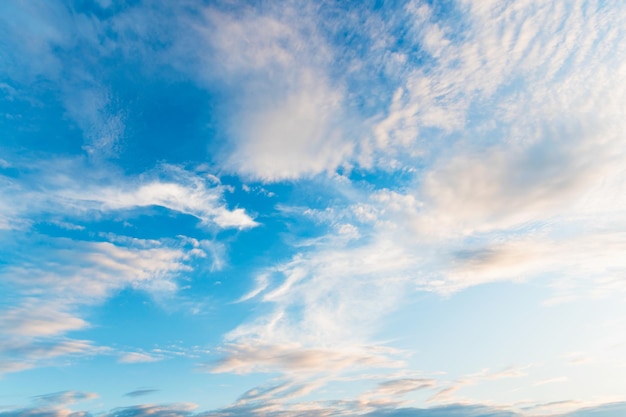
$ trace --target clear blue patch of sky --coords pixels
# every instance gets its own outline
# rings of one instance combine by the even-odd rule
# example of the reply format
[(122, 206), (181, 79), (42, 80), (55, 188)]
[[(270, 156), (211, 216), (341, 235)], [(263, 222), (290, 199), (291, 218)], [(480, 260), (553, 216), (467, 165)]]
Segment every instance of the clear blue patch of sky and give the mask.
[[(47, 90), (40, 86), (34, 85), (27, 93), (23, 93), (18, 89), (16, 97), (0, 99), (0, 128), (2, 132), (2, 138), (0, 146), (5, 149), (4, 153), (13, 153), (19, 155), (32, 155), (33, 152), (62, 154), (82, 153), (83, 133), (68, 118), (65, 109), (60, 100), (59, 91)], [(33, 90), (37, 91), (42, 88), (40, 92), (33, 94)]]
[(128, 174), (140, 173), (157, 165), (163, 161), (173, 164), (197, 164), (210, 162), (209, 149), (215, 137), (216, 115), (214, 111), (216, 99), (212, 94), (188, 83), (169, 82), (157, 79), (150, 82), (145, 81), (120, 85), (114, 90), (124, 105), (125, 136), (128, 140), (122, 140), (122, 149), (117, 162), (124, 167)]

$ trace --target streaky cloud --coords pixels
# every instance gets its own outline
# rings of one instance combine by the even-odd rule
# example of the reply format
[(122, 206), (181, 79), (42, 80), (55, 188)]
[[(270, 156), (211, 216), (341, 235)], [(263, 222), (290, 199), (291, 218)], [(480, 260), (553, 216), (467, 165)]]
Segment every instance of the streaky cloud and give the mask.
[(141, 388), (143, 389), (139, 389), (125, 393), (124, 396), (130, 397), (134, 398), (152, 394), (160, 391), (159, 389), (151, 388)]
[(95, 393), (89, 393), (73, 391), (64, 391), (62, 392), (53, 393), (51, 394), (41, 395), (34, 398), (37, 402), (53, 405), (60, 405), (71, 404), (80, 401), (90, 400), (100, 397)]

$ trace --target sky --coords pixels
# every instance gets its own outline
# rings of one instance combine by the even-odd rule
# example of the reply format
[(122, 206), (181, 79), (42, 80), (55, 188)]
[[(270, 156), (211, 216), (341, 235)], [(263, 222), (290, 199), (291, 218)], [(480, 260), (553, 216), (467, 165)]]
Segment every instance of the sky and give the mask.
[(7, 0), (0, 2), (0, 417), (325, 417), (624, 417), (626, 410), (626, 3), (619, 0), (416, 0), (315, 1)]

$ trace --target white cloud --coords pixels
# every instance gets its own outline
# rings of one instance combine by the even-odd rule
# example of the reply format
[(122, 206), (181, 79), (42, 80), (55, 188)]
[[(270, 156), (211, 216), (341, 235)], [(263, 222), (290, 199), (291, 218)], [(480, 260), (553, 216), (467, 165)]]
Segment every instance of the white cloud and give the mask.
[(262, 290), (253, 290), (263, 301), (274, 306), (273, 312), (239, 328), (230, 333), (229, 339), (234, 340), (252, 337), (276, 343), (298, 340), (307, 345), (322, 346), (337, 343), (351, 343), (370, 333), (378, 318), (401, 298), (404, 288), (408, 285), (407, 270), (414, 265), (414, 261), (404, 249), (387, 240), (377, 240), (368, 245), (353, 245), (340, 235), (336, 240), (326, 241), (307, 250), (311, 251), (294, 257), (292, 261), (279, 265), (269, 270), (267, 278), (271, 283)]
[(546, 411), (550, 415), (566, 416), (568, 414), (560, 414), (564, 412), (582, 407), (584, 404), (579, 401), (575, 400), (562, 400), (550, 402), (537, 404), (531, 406), (523, 407), (523, 409), (527, 414), (532, 415), (540, 415), (538, 416), (546, 415)]
[(11, 334), (20, 336), (24, 335), (33, 337), (46, 336), (53, 336), (81, 329), (87, 327), (88, 323), (82, 319), (64, 311), (59, 311), (58, 306), (46, 306), (34, 300), (27, 300), (19, 307), (10, 309), (0, 313), (0, 331), (6, 334)]
[(9, 335), (5, 335), (4, 339), (0, 345), (0, 355), (4, 358), (0, 362), (0, 375), (5, 373), (18, 372), (40, 366), (52, 365), (59, 358), (69, 358), (82, 357), (110, 353), (110, 348), (95, 346), (91, 341), (56, 337), (52, 338), (38, 338), (28, 337), (24, 335), (17, 337)]
[(128, 417), (148, 417), (152, 416), (169, 417), (180, 417), (192, 415), (192, 411), (196, 409), (198, 405), (191, 403), (178, 403), (174, 404), (163, 405), (151, 404), (143, 404), (130, 407), (112, 410), (107, 414), (103, 414), (107, 417), (119, 416)]
[[(158, 293), (162, 289), (169, 291), (171, 279), (178, 273), (189, 269), (185, 262), (195, 255), (193, 248), (190, 252), (183, 247), (169, 247), (165, 244), (157, 241), (146, 241), (136, 240), (132, 246), (123, 247), (107, 242), (72, 242), (62, 239), (53, 239), (52, 243), (59, 245), (54, 249), (48, 249), (42, 254), (43, 249), (33, 250), (31, 262), (13, 265), (3, 271), (5, 282), (9, 282), (18, 288), (18, 293), (28, 296), (46, 296), (48, 300), (55, 300), (74, 303), (83, 303), (100, 302), (114, 290), (130, 285), (142, 289), (154, 290)], [(77, 259), (77, 254), (82, 255)]]
[(271, 372), (295, 373), (301, 376), (308, 374), (313, 375), (322, 371), (331, 372), (344, 371), (348, 369), (353, 369), (377, 367), (399, 367), (403, 363), (388, 356), (398, 353), (391, 349), (379, 347), (367, 346), (324, 347), (320, 346), (311, 347), (297, 343), (269, 344), (263, 340), (252, 340), (239, 340), (235, 343), (227, 345), (224, 349), (224, 356), (216, 365), (209, 368), (211, 372), (217, 373), (230, 372), (234, 373)]
[(210, 55), (200, 57), (201, 65), (195, 76), (204, 81), (226, 83), (235, 95), (225, 106), (229, 108), (229, 115), (226, 120), (230, 144), (224, 149), (219, 163), (227, 169), (249, 178), (273, 181), (306, 177), (337, 168), (350, 158), (354, 151), (352, 142), (344, 137), (344, 90), (341, 84), (333, 82), (328, 70), (333, 58), (332, 51), (317, 26), (319, 17), (313, 8), (299, 4), (284, 3), (281, 7), (270, 7), (260, 10), (253, 7), (243, 7), (235, 12), (209, 8), (205, 10), (203, 20), (194, 22), (194, 28), (211, 51)]
[(145, 363), (156, 362), (164, 359), (163, 357), (142, 352), (131, 352), (123, 354), (118, 361), (121, 363), (131, 364), (138, 363)]
[(439, 381), (437, 385), (439, 389), (426, 401), (429, 403), (448, 403), (450, 404), (467, 402), (469, 399), (465, 397), (459, 396), (458, 392), (467, 387), (484, 384), (488, 384), (493, 381), (499, 381), (503, 379), (516, 378), (524, 378), (528, 376), (528, 370), (532, 366), (529, 365), (525, 366), (511, 366), (501, 370), (484, 369), (478, 372), (461, 376), (453, 381)]
[[(90, 324), (84, 319), (85, 309), (103, 302), (117, 291), (128, 288), (146, 291), (159, 300), (174, 296), (178, 288), (176, 280), (178, 274), (189, 270), (188, 262), (195, 257), (204, 255), (202, 251), (193, 245), (187, 246), (173, 242), (129, 240), (124, 247), (108, 242), (83, 242), (57, 238), (48, 238), (47, 245), (35, 247), (20, 261), (5, 268), (0, 275), (3, 285), (12, 287), (13, 305), (0, 312), (1, 321), (0, 331), (5, 341), (0, 347), (0, 353), (12, 360), (3, 367), (7, 372), (49, 364), (54, 359), (59, 357), (111, 353), (110, 348), (94, 346), (91, 341), (66, 339), (69, 333), (86, 328)], [(123, 357), (127, 362), (143, 358), (141, 353), (130, 353)], [(150, 355), (151, 359), (162, 355)]]
[[(568, 66), (567, 58), (577, 60), (580, 52), (560, 35), (531, 28), (535, 14), (547, 11), (512, 3), (502, 6), (503, 15), (522, 19), (514, 23), (522, 30), (516, 41), (500, 40), (513, 50), (504, 49), (491, 24), (504, 28), (494, 10), (479, 10), (467, 41), (457, 45), (445, 41), (445, 30), (438, 28), (437, 36), (429, 40), (429, 49), (443, 65), (430, 72), (413, 73), (394, 98), (389, 112), (373, 125), (373, 139), (382, 154), (406, 148), (410, 159), (425, 154), (411, 186), (394, 190), (383, 189), (366, 196), (355, 188), (342, 193), (353, 201), (348, 207), (332, 207), (317, 216), (331, 225), (348, 222), (357, 230), (347, 239), (332, 235), (299, 245), (300, 255), (265, 271), (261, 282), (243, 298), (262, 300), (272, 311), (238, 327), (226, 339), (236, 347), (266, 346), (267, 358), (246, 350), (226, 355), (224, 371), (237, 372), (290, 370), (290, 354), (274, 348), (294, 339), (300, 341), (299, 350), (372, 345), (382, 316), (390, 312), (416, 289), (448, 294), (476, 285), (505, 280), (521, 281), (536, 279), (562, 293), (578, 296), (620, 296), (626, 287), (623, 281), (624, 223), (620, 213), (624, 207), (624, 113), (615, 104), (624, 98), (623, 72), (607, 73), (615, 61), (606, 48), (592, 51), (581, 69)], [(526, 377), (524, 369), (514, 369), (471, 376), (443, 386), (430, 400), (436, 402), (458, 401), (457, 392), (463, 387), (507, 377)], [(435, 128), (458, 135), (449, 146), (416, 141), (421, 128)], [(582, 23), (573, 18), (567, 21), (578, 38), (584, 34), (577, 24), (606, 37), (595, 20)], [(533, 49), (545, 66), (529, 64), (528, 48)], [(468, 113), (493, 112), (489, 117), (478, 114), (479, 120), (467, 122)], [(549, 17), (560, 23), (567, 10), (556, 10)], [(583, 87), (578, 88), (581, 73), (589, 77)], [(564, 291), (557, 287), (560, 280), (568, 284)], [(517, 15), (507, 8), (522, 7)], [(603, 74), (597, 81), (592, 73)], [(555, 35), (552, 44), (545, 39)]]
[(576, 150), (569, 137), (569, 145), (547, 143), (542, 146), (519, 150), (487, 151), (480, 155), (459, 157), (444, 161), (431, 172), (426, 174), (421, 192), (428, 211), (427, 217), (415, 226), (425, 232), (461, 233), (468, 234), (512, 227), (529, 222), (549, 219), (555, 215), (564, 213), (591, 188), (600, 184), (607, 175), (614, 175), (616, 167), (613, 161), (601, 158), (602, 149), (592, 157), (588, 156), (589, 143)]
[(254, 298), (262, 292), (267, 288), (269, 284), (268, 275), (266, 274), (261, 274), (256, 277), (256, 288), (253, 289), (248, 293), (242, 296), (237, 302), (241, 302), (249, 300)]
[(30, 161), (19, 168), (33, 170), (35, 174), (20, 181), (5, 179), (0, 192), (4, 195), (21, 196), (9, 206), (0, 205), (1, 216), (7, 219), (7, 223), (14, 224), (16, 228), (44, 214), (53, 214), (65, 216), (92, 217), (100, 213), (153, 206), (160, 206), (175, 211), (193, 216), (200, 220), (203, 226), (211, 228), (235, 228), (244, 229), (258, 225), (242, 208), (228, 209), (223, 196), (227, 188), (219, 183), (215, 177), (201, 175), (173, 165), (163, 165), (152, 171), (133, 178), (124, 177), (97, 166), (90, 166), (80, 159), (72, 160), (56, 160), (51, 163), (39, 162), (35, 164)]
[(165, 182), (155, 181), (125, 190), (111, 187), (88, 189), (85, 194), (81, 193), (63, 192), (60, 197), (64, 197), (79, 206), (83, 204), (87, 207), (98, 207), (104, 210), (115, 210), (156, 205), (168, 208), (175, 211), (195, 216), (208, 226), (214, 224), (223, 228), (235, 227), (240, 228), (254, 227), (256, 223), (241, 209), (228, 210), (220, 201), (221, 188), (211, 189), (204, 188), (201, 178), (196, 178), (193, 184), (185, 185), (174, 182)]
[[(430, 6), (419, 0), (409, 4), (406, 11), (412, 15), (414, 42), (432, 58), (419, 67), (403, 66), (400, 74), (404, 79), (398, 87), (386, 113), (374, 118), (373, 135), (379, 153), (397, 155), (398, 147), (408, 154), (418, 155), (437, 148), (440, 144), (420, 135), (421, 131), (430, 128), (460, 133), (479, 148), (494, 141), (533, 140), (533, 131), (517, 132), (515, 139), (503, 137), (501, 127), (539, 126), (542, 120), (565, 117), (564, 123), (568, 124), (590, 114), (607, 115), (607, 106), (612, 109), (608, 114), (616, 115), (622, 112), (618, 104), (623, 96), (624, 62), (615, 51), (621, 49), (615, 29), (623, 26), (625, 15), (621, 10), (581, 1), (567, 2), (461, 2), (454, 7), (464, 25), (459, 36), (459, 21), (448, 21), (445, 16), (434, 16)], [(381, 162), (390, 160), (380, 157)]]
[(79, 207), (84, 204), (86, 208), (95, 207), (105, 210), (114, 210), (157, 205), (197, 217), (206, 226), (216, 225), (221, 228), (248, 228), (257, 225), (240, 207), (229, 211), (221, 198), (225, 188), (218, 184), (209, 185), (210, 181), (174, 166), (165, 166), (164, 173), (171, 176), (171, 180), (150, 180), (129, 186), (125, 189), (118, 186), (114, 187), (109, 186), (93, 188), (88, 187), (77, 192), (61, 190), (61, 197), (76, 203)]
[[(371, 247), (347, 248), (353, 240), (344, 236), (339, 228), (339, 236), (305, 246), (302, 253), (290, 261), (268, 269), (258, 275), (256, 287), (238, 300), (261, 300), (269, 307), (248, 323), (243, 323), (228, 334), (221, 352), (222, 357), (217, 363), (206, 365), (205, 369), (214, 372), (249, 373), (255, 372), (278, 373), (299, 386), (308, 387), (304, 392), (299, 389), (289, 390), (288, 398), (301, 397), (310, 390), (316, 390), (327, 383), (340, 379), (343, 374), (361, 375), (368, 369), (405, 367), (404, 353), (371, 340), (379, 319), (401, 296), (403, 289), (408, 283), (403, 273), (410, 260), (389, 242), (381, 241)], [(268, 402), (285, 405), (285, 394), (282, 390), (268, 393)], [(378, 280), (383, 272), (395, 267), (399, 272), (396, 280), (388, 276), (385, 282)]]
[(100, 397), (95, 393), (86, 392), (70, 391), (63, 391), (55, 393), (38, 396), (34, 398), (39, 402), (55, 405), (63, 405), (72, 404), (79, 401), (91, 400)]
[(340, 94), (313, 75), (305, 76), (298, 87), (279, 98), (265, 97), (261, 100), (256, 111), (238, 116), (238, 125), (233, 129), (237, 142), (233, 150), (228, 157), (226, 165), (233, 168), (241, 175), (271, 181), (300, 178), (326, 171), (331, 171), (342, 164), (353, 152), (353, 145), (343, 139), (343, 133), (338, 125), (338, 121)]
[(125, 129), (125, 119), (124, 110), (115, 105), (115, 101), (108, 89), (99, 85), (96, 80), (91, 80), (89, 75), (83, 83), (91, 84), (92, 88), (78, 87), (66, 87), (65, 104), (68, 113), (77, 123), (83, 132), (84, 142), (83, 148), (90, 156), (99, 157), (108, 157), (118, 155), (122, 147), (121, 143), (124, 137)]
[[(360, 122), (352, 121), (346, 96), (378, 102), (381, 97), (367, 97), (372, 91), (350, 91), (350, 83), (369, 73), (376, 74), (381, 70), (370, 66), (389, 61), (389, 48), (395, 41), (391, 23), (381, 24), (376, 31), (366, 24), (365, 34), (373, 40), (365, 57), (331, 43), (323, 29), (322, 14), (306, 7), (267, 8), (262, 12), (248, 7), (236, 16), (216, 9), (207, 9), (203, 20), (193, 22), (212, 52), (211, 58), (200, 58), (204, 72), (194, 75), (204, 81), (226, 81), (236, 95), (230, 106), (235, 115), (229, 122), (230, 146), (224, 150), (226, 167), (248, 177), (270, 181), (299, 178), (352, 166), (356, 160), (365, 167), (380, 166), (386, 169), (404, 168), (441, 146), (422, 135), (433, 130), (457, 134), (465, 132), (479, 137), (467, 139), (485, 145), (504, 133), (501, 127), (511, 130), (511, 137), (500, 138), (506, 144), (522, 136), (532, 143), (533, 129), (539, 120), (549, 120), (564, 108), (570, 113), (567, 121), (578, 119), (585, 112), (601, 113), (590, 102), (611, 104), (613, 115), (618, 115), (623, 89), (610, 89), (623, 84), (623, 64), (612, 51), (619, 48), (618, 37), (613, 31), (624, 19), (623, 15), (595, 5), (586, 6), (588, 18), (583, 17), (582, 2), (536, 4), (532, 2), (509, 2), (499, 5), (485, 5), (469, 2), (456, 5), (463, 11), (464, 35), (454, 37), (455, 29), (444, 17), (434, 15), (429, 5), (416, 1), (406, 7), (406, 18), (414, 25), (402, 42), (409, 50), (400, 49), (395, 55), (406, 57), (389, 77), (394, 94), (390, 97), (388, 110)], [(415, 48), (432, 57), (420, 66), (413, 66), (405, 59)], [(497, 147), (491, 154), (496, 164), (510, 162), (506, 147), (499, 157)], [(368, 140), (363, 127), (372, 130)]]
[[(25, 174), (15, 178), (4, 177), (0, 193), (12, 204), (0, 206), (9, 229), (15, 229), (3, 235), (5, 254), (20, 253), (1, 273), (3, 288), (9, 288), (13, 296), (12, 302), (0, 311), (0, 332), (8, 341), (0, 350), (7, 358), (1, 369), (8, 372), (46, 365), (61, 357), (110, 353), (109, 349), (100, 349), (89, 342), (65, 339), (69, 333), (88, 328), (90, 324), (85, 318), (87, 309), (102, 303), (118, 291), (129, 288), (147, 292), (158, 302), (175, 297), (179, 288), (178, 277), (191, 270), (190, 263), (199, 258), (212, 259), (210, 270), (222, 269), (225, 261), (224, 246), (218, 242), (179, 237), (175, 239), (145, 240), (107, 234), (98, 235), (106, 241), (82, 241), (63, 238), (49, 238), (35, 233), (30, 227), (32, 223), (48, 219), (66, 229), (66, 224), (78, 223), (71, 230), (86, 234), (80, 223), (96, 220), (106, 213), (116, 212), (123, 218), (128, 211), (156, 205), (196, 217), (205, 229), (218, 230), (225, 228), (245, 229), (257, 225), (241, 208), (229, 209), (224, 200), (225, 187), (215, 177), (196, 173), (173, 166), (163, 166), (142, 176), (128, 178), (99, 166), (95, 167), (82, 160), (55, 160), (46, 162), (18, 161), (12, 166)], [(121, 357), (126, 362), (139, 360), (137, 353)], [(29, 241), (29, 251), (21, 251), (25, 240)]]
[(404, 378), (402, 379), (398, 379), (381, 382), (373, 391), (364, 394), (364, 396), (402, 396), (411, 392), (429, 388), (431, 389), (437, 386), (436, 380), (428, 378)]

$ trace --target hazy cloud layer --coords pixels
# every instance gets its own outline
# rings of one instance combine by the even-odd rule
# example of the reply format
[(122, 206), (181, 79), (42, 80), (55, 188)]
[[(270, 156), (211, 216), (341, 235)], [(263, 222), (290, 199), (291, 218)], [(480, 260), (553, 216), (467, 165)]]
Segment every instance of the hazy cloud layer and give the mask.
[[(262, 415), (287, 417), (299, 415), (318, 417), (336, 415), (348, 416), (379, 417), (387, 416), (392, 417), (406, 417), (410, 416), (425, 417), (522, 417), (526, 415), (488, 406), (455, 404), (442, 407), (424, 408), (415, 408), (381, 409), (366, 413), (350, 413), (341, 407), (341, 403), (315, 404), (311, 403), (289, 411), (281, 411), (275, 410), (270, 407), (248, 408), (234, 408), (204, 412), (194, 411), (196, 407), (192, 404), (153, 405), (147, 404), (124, 408), (119, 408), (104, 414), (106, 416), (115, 416), (138, 417), (150, 415), (160, 417), (191, 416), (217, 416), (232, 417), (248, 415)], [(579, 410), (571, 413), (553, 415), (557, 417), (613, 417), (624, 411), (624, 403), (614, 403)], [(35, 409), (24, 409), (0, 413), (1, 417), (36, 416), (46, 417), (63, 416), (73, 416), (77, 417), (87, 415), (83, 412), (71, 412), (67, 410)]]
[(152, 394), (160, 391), (158, 389), (150, 388), (141, 388), (143, 389), (139, 389), (132, 391), (131, 391), (123, 395), (133, 398)]

